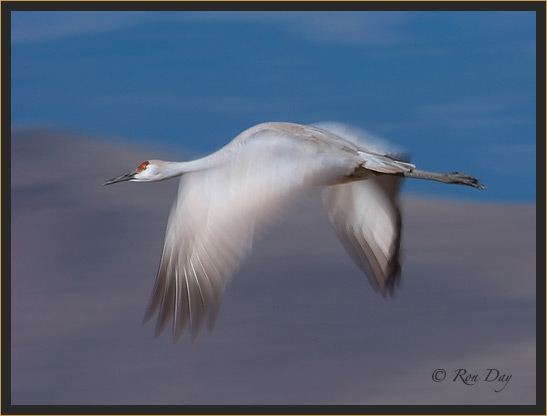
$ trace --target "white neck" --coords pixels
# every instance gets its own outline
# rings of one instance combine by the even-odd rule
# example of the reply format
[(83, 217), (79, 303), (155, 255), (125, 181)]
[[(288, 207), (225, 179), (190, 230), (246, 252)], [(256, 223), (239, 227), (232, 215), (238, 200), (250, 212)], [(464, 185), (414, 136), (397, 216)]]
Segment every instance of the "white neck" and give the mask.
[(160, 165), (162, 169), (162, 180), (173, 178), (188, 173), (203, 170), (209, 169), (215, 165), (214, 159), (209, 156), (194, 160), (181, 162), (163, 161), (158, 161), (158, 165)]

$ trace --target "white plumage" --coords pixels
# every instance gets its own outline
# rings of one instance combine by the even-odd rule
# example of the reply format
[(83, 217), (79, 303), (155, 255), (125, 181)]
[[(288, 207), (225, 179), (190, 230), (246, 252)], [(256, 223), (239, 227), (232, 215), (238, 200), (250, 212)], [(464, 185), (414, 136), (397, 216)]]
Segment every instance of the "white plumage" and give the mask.
[(182, 175), (178, 195), (169, 217), (162, 256), (152, 296), (144, 320), (157, 316), (156, 335), (161, 334), (172, 320), (174, 341), (179, 340), (188, 325), (195, 340), (204, 321), (213, 329), (227, 281), (237, 267), (250, 251), (256, 232), (274, 219), (276, 212), (306, 188), (317, 186), (324, 187), (323, 196), (325, 209), (339, 237), (358, 266), (364, 270), (373, 287), (384, 295), (391, 293), (400, 275), (399, 252), (401, 232), (401, 218), (397, 198), (401, 177), (413, 177), (467, 185), (482, 188), (481, 183), (471, 176), (456, 173), (440, 174), (416, 170), (415, 166), (382, 149), (382, 145), (360, 131), (341, 124), (331, 123), (309, 126), (280, 122), (258, 124), (243, 132), (222, 149), (204, 158), (187, 162), (168, 162), (152, 160), (143, 163), (135, 171), (108, 181), (105, 185), (123, 181), (159, 181)]

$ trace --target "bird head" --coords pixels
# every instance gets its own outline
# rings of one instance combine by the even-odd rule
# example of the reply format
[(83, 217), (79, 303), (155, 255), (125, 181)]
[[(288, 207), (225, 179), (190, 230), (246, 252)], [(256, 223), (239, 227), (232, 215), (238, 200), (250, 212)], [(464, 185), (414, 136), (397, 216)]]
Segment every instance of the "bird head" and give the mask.
[(103, 185), (108, 185), (120, 182), (126, 181), (145, 182), (156, 181), (160, 181), (166, 179), (162, 167), (164, 163), (163, 161), (155, 160), (150, 160), (142, 163), (133, 171), (127, 174), (122, 175), (109, 180)]

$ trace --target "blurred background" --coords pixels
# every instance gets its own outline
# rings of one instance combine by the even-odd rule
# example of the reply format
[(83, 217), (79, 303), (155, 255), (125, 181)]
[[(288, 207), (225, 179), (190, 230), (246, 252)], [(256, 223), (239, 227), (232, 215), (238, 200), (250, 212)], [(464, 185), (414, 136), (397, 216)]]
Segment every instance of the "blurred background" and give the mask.
[[(536, 199), (535, 94), (535, 12), (13, 12), (11, 45), (12, 109), (12, 401), (19, 404), (535, 404), (535, 203)], [(173, 347), (168, 336), (153, 340), (153, 326), (140, 323), (155, 276), (170, 206), (177, 193), (177, 181), (101, 187), (106, 180), (130, 171), (146, 159), (184, 160), (214, 152), (248, 127), (264, 121), (287, 121), (305, 124), (334, 120), (362, 128), (409, 152), (418, 168), (442, 172), (460, 171), (475, 175), (487, 186), (486, 191), (409, 179), (403, 187), (403, 285), (394, 300), (377, 296), (343, 250), (323, 213), (318, 194), (305, 195), (276, 228), (266, 233), (227, 290), (218, 325), (212, 335), (203, 333), (193, 346), (187, 339)], [(483, 375), (489, 367), (514, 376), (500, 393), (495, 381), (468, 386), (452, 379), (459, 368)], [(433, 383), (432, 372), (440, 367), (448, 371), (445, 382)]]
[[(171, 151), (178, 149), (202, 154), (212, 152), (252, 125), (266, 121), (288, 121), (308, 124), (320, 121), (339, 121), (356, 125), (397, 144), (411, 152), (413, 161), (425, 169), (469, 172), (480, 178), (489, 188), (488, 192), (465, 192), (466, 199), (535, 202), (535, 12), (20, 12), (12, 13), (12, 119), (14, 126), (46, 126), (115, 137), (129, 146), (138, 142), (159, 150), (161, 145)], [(453, 195), (453, 189), (414, 181), (407, 186), (408, 191)]]

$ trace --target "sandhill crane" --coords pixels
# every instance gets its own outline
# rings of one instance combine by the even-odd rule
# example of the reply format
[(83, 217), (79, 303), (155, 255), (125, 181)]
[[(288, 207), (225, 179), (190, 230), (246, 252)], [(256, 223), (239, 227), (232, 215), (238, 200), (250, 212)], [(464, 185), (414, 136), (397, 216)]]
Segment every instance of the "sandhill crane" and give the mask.
[(188, 324), (193, 340), (197, 336), (205, 319), (211, 331), (216, 320), (227, 281), (250, 250), (257, 230), (271, 220), (274, 213), (306, 188), (316, 186), (322, 187), (324, 206), (337, 234), (357, 265), (365, 272), (375, 290), (385, 295), (392, 293), (400, 275), (399, 253), (401, 234), (401, 216), (398, 204), (398, 192), (401, 178), (417, 178), (484, 188), (474, 176), (454, 172), (445, 174), (417, 170), (414, 165), (386, 151), (363, 132), (342, 124), (330, 123), (308, 126), (284, 122), (267, 122), (247, 129), (218, 151), (206, 157), (186, 162), (147, 160), (130, 173), (109, 180), (105, 185), (126, 181), (144, 182), (159, 181), (181, 176), (178, 196), (169, 216), (163, 251), (152, 295), (145, 316), (145, 322), (157, 314), (156, 335), (160, 335), (173, 320), (173, 340), (178, 342)]

